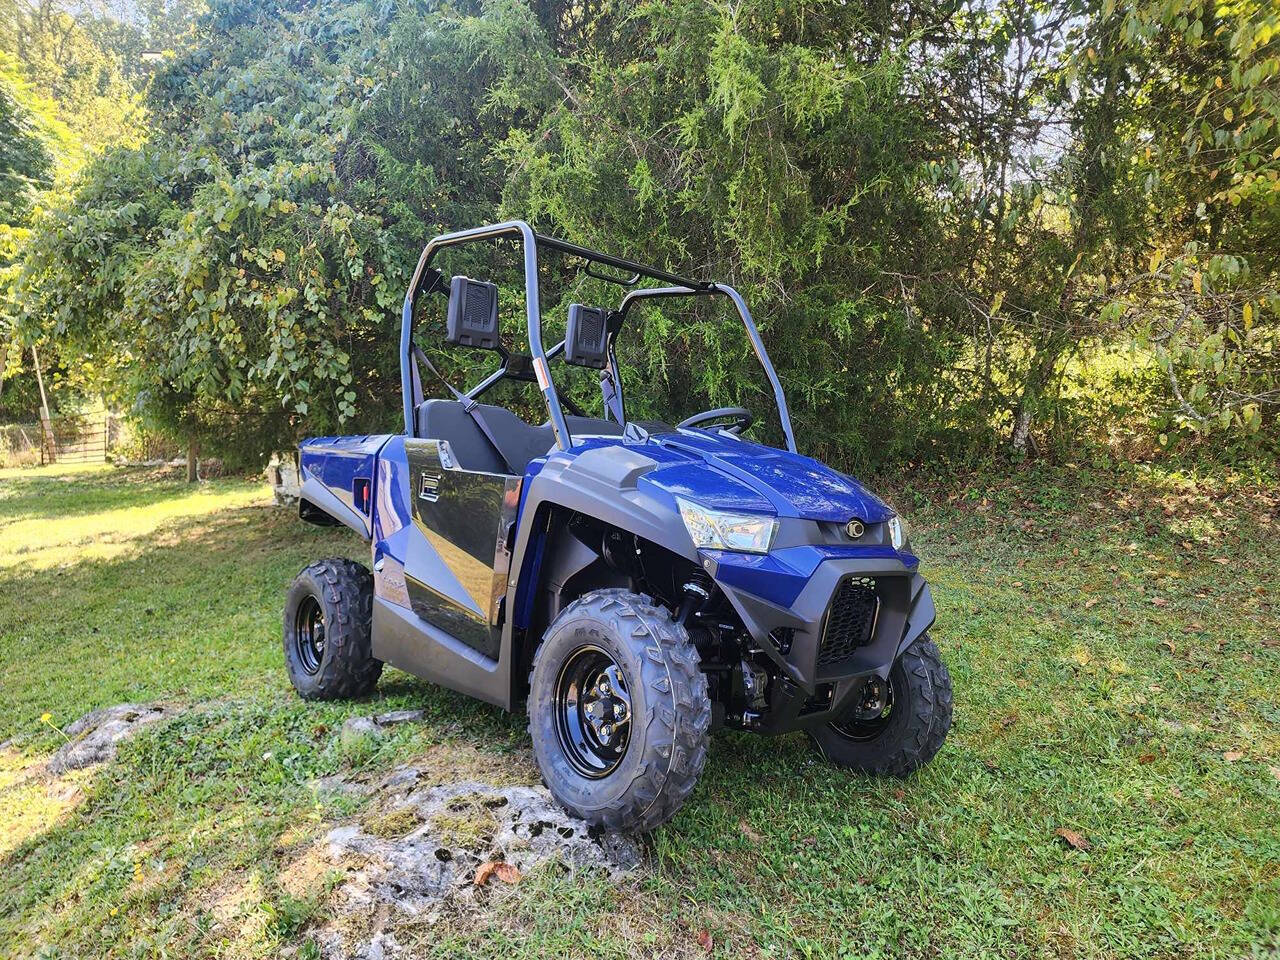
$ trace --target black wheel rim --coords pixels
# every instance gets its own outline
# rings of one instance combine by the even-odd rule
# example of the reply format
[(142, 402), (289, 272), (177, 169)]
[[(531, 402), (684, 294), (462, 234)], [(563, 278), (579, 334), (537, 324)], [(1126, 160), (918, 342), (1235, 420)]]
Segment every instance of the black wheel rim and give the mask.
[(605, 777), (614, 771), (625, 756), (630, 739), (631, 699), (619, 666), (609, 653), (596, 646), (585, 646), (574, 651), (564, 662), (556, 682), (554, 705), (557, 737), (561, 748), (572, 767), (583, 776), (594, 779)]
[[(830, 727), (841, 736), (851, 741), (862, 742), (874, 740), (886, 731), (894, 715), (896, 686), (894, 679), (895, 669), (887, 680), (873, 676), (864, 686), (855, 703), (841, 719), (830, 722)], [(902, 705), (898, 703), (897, 708), (901, 709)]]
[(303, 669), (310, 676), (318, 672), (323, 658), (325, 638), (325, 623), (322, 609), (314, 596), (307, 596), (299, 605), (294, 618), (293, 641), (296, 654)]

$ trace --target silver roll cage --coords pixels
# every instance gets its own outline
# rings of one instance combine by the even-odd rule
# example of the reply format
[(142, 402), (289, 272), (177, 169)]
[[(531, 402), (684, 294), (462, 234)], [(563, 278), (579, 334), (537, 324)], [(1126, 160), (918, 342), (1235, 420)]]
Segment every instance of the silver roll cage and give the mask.
[[(568, 450), (573, 442), (549, 368), (549, 361), (566, 350), (563, 339), (548, 350), (543, 346), (538, 271), (538, 248), (554, 250), (586, 262), (585, 271), (590, 277), (631, 288), (646, 278), (668, 284), (662, 287), (629, 289), (611, 320), (612, 333), (608, 343), (609, 370), (620, 398), (623, 392), (612, 341), (633, 304), (645, 299), (722, 295), (733, 302), (771, 386), (789, 451), (797, 450), (783, 388), (745, 302), (735, 289), (723, 284), (691, 281), (674, 274), (536, 233), (525, 221), (515, 220), (439, 235), (428, 242), (421, 254), (404, 299), (400, 340), (400, 363), (406, 436), (416, 436), (415, 406), (422, 395), (421, 376), (414, 356), (413, 317), (417, 295), (437, 289), (435, 283), (424, 285), (432, 261), (441, 250), (462, 244), (518, 237), (523, 257), (528, 338), (533, 374), (511, 370), (511, 358), (501, 349), (502, 367), (464, 395), (472, 401), (502, 379), (536, 380), (543, 395), (559, 450)], [(619, 278), (592, 270), (592, 263), (620, 270), (630, 275)]]

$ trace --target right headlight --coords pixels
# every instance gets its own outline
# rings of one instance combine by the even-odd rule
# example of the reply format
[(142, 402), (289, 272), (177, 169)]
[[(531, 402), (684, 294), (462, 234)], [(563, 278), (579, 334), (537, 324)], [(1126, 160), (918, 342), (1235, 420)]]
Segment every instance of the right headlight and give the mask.
[(710, 509), (676, 496), (682, 519), (696, 547), (704, 549), (714, 549), (753, 553), (768, 553), (777, 525), (775, 517), (756, 514), (739, 514)]
[(906, 546), (908, 533), (906, 521), (899, 516), (895, 515), (888, 520), (887, 524), (889, 532), (891, 544), (895, 550), (901, 550)]

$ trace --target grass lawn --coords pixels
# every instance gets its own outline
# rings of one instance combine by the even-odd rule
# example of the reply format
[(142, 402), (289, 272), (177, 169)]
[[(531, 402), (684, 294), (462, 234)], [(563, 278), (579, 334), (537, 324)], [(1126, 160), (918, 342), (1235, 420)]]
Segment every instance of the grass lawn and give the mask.
[[(454, 957), (606, 956), (727, 956), (1273, 957), (1280, 948), (1280, 617), (1274, 580), (1280, 568), (1280, 498), (1273, 483), (1134, 470), (1119, 475), (1061, 468), (898, 489), (936, 592), (938, 641), (955, 679), (956, 719), (949, 741), (933, 764), (906, 782), (872, 780), (823, 766), (800, 735), (772, 740), (737, 734), (717, 736), (702, 783), (677, 819), (648, 839), (646, 869), (622, 886), (547, 870), (485, 895), (482, 909), (454, 909), (400, 937), (422, 955)], [(361, 801), (316, 791), (317, 778), (379, 773), (411, 759), (486, 771), (493, 777), (530, 777), (524, 721), (388, 669), (374, 704), (306, 705), (292, 695), (283, 670), (278, 621), (285, 587), (300, 567), (323, 554), (362, 555), (363, 545), (348, 533), (311, 527), (273, 506), (263, 484), (227, 478), (192, 486), (158, 474), (112, 468), (0, 471), (0, 740), (13, 739), (0, 753), (0, 957), (254, 957), (316, 954), (308, 933), (327, 919), (333, 875), (299, 879), (299, 857), (337, 822), (362, 816)], [(164, 702), (190, 708), (130, 740), (113, 763), (55, 781), (34, 772), (62, 740), (57, 730), (90, 709), (126, 701)], [(343, 746), (336, 733), (346, 717), (400, 707), (426, 707), (428, 722), (403, 726), (375, 745)], [(1075, 831), (1087, 849), (1072, 848), (1058, 830)]]

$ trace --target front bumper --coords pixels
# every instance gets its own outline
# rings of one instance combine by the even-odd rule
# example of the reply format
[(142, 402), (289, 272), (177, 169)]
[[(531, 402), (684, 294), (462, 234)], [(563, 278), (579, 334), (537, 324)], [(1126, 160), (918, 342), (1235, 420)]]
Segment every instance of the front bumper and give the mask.
[[(870, 676), (886, 677), (899, 654), (934, 624), (935, 608), (927, 581), (916, 571), (916, 558), (885, 547), (851, 553), (820, 553), (815, 557), (750, 557), (742, 554), (708, 553), (703, 561), (757, 643), (778, 666), (782, 680), (771, 685), (769, 709), (755, 728), (765, 732), (779, 732), (824, 724), (844, 712)], [(823, 638), (837, 591), (850, 577), (873, 581), (878, 604), (867, 639), (833, 660), (830, 645), (823, 657)]]

